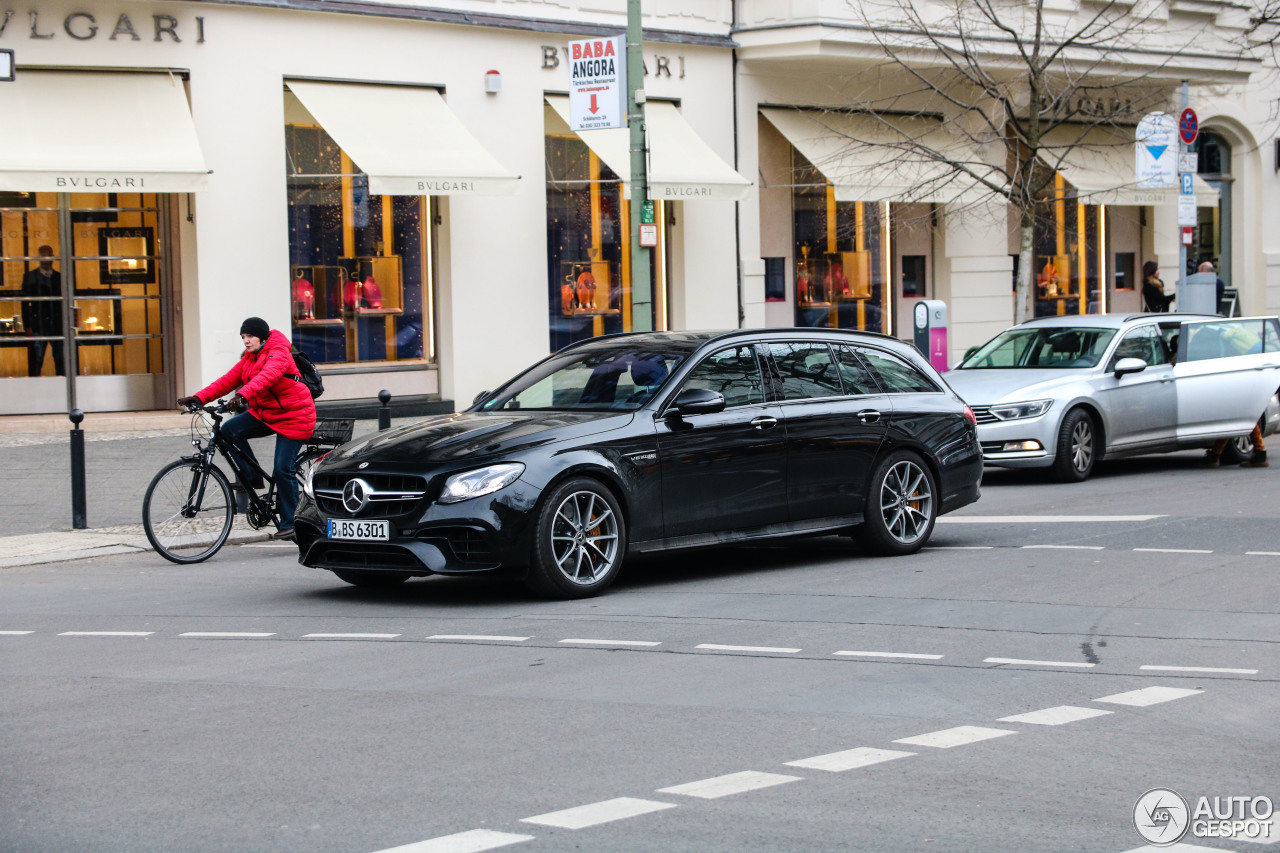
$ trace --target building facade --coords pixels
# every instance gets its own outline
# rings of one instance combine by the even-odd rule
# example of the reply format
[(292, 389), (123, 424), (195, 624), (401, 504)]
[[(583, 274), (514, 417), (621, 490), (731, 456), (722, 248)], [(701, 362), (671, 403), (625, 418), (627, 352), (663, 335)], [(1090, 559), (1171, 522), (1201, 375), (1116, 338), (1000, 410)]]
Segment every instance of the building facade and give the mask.
[[(224, 372), (239, 354), (238, 324), (259, 315), (322, 366), (327, 401), (368, 400), (385, 388), (397, 398), (458, 407), (534, 360), (577, 339), (631, 329), (630, 170), (625, 130), (572, 133), (567, 120), (568, 40), (618, 34), (626, 25), (626, 1), (454, 0), (447, 4), (324, 3), (70, 2), (40, 0), (32, 8), (0, 2), (0, 50), (13, 50), (17, 71), (0, 92), (0, 414), (161, 409)], [(829, 324), (911, 337), (909, 308), (918, 298), (941, 298), (951, 306), (951, 359), (1010, 323), (1013, 239), (1008, 211), (954, 186), (919, 192), (929, 176), (885, 167), (873, 155), (842, 157), (840, 139), (867, 130), (852, 104), (873, 84), (888, 93), (907, 82), (875, 59), (858, 10), (841, 0), (698, 2), (646, 0), (644, 54), (650, 190), (660, 237), (652, 255), (653, 326), (674, 329)], [(1264, 84), (1246, 85), (1255, 66), (1225, 61), (1226, 44), (1165, 67), (1148, 84), (1166, 93), (1190, 76), (1203, 127), (1201, 217), (1192, 254), (1216, 259), (1250, 312), (1280, 311), (1280, 256), (1275, 165), (1267, 129), (1277, 94)], [(1037, 246), (1038, 312), (1073, 313), (1137, 308), (1141, 262), (1154, 258), (1174, 281), (1178, 235), (1171, 195), (1134, 193), (1112, 163), (1095, 157), (1064, 167)], [(1240, 28), (1230, 4), (1169, 0), (1168, 27), (1178, 29), (1189, 14), (1227, 34)]]

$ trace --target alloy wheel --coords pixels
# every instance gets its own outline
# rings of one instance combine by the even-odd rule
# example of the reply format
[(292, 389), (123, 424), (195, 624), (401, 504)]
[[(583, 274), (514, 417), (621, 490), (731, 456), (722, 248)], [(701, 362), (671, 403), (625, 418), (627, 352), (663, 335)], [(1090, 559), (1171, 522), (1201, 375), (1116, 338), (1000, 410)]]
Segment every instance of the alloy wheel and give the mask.
[(930, 482), (924, 470), (915, 461), (903, 460), (893, 465), (886, 474), (881, 487), (880, 508), (885, 528), (895, 540), (905, 545), (913, 544), (928, 530), (933, 517), (933, 497), (930, 490)]
[(552, 552), (557, 568), (564, 577), (575, 584), (591, 584), (610, 573), (617, 563), (619, 535), (617, 518), (604, 498), (592, 491), (575, 491), (565, 498), (557, 509), (552, 523), (551, 540)]
[(1077, 471), (1086, 471), (1091, 467), (1094, 451), (1092, 426), (1088, 418), (1082, 418), (1077, 422), (1072, 431), (1071, 440), (1071, 449), (1073, 465)]

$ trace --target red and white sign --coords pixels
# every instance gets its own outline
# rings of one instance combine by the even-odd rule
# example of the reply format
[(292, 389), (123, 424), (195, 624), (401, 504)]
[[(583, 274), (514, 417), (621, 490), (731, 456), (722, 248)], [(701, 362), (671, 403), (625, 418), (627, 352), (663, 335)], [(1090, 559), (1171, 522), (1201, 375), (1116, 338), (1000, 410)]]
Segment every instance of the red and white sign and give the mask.
[(1192, 245), (1194, 241), (1193, 227), (1183, 226), (1181, 230), (1182, 244), (1185, 245)]
[(569, 42), (570, 104), (570, 125), (573, 132), (626, 127), (627, 88), (625, 35), (611, 38), (596, 38)]
[(1181, 113), (1179, 121), (1179, 135), (1182, 142), (1188, 145), (1194, 143), (1198, 135), (1198, 117), (1194, 110), (1190, 108), (1186, 108)]
[(642, 247), (657, 247), (658, 228), (656, 224), (639, 224), (639, 245)]

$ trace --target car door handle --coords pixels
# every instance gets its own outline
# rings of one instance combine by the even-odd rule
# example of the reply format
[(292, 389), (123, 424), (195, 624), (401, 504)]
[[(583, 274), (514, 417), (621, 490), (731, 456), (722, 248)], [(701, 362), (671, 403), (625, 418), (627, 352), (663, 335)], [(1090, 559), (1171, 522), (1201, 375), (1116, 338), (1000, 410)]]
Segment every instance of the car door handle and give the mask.
[(750, 424), (756, 429), (763, 430), (773, 428), (777, 423), (777, 419), (770, 416), (760, 416), (751, 420)]
[(860, 421), (865, 424), (876, 423), (881, 419), (882, 415), (879, 411), (872, 409), (866, 409), (857, 412), (857, 416)]

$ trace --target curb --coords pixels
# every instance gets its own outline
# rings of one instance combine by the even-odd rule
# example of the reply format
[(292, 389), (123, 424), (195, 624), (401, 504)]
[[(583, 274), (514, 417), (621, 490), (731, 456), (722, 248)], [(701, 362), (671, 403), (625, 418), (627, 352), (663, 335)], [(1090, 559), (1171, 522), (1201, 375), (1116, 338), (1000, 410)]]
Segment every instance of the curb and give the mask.
[[(91, 559), (98, 557), (146, 553), (154, 550), (146, 539), (130, 537), (112, 544), (101, 544), (91, 548), (51, 552), (8, 558), (0, 558), (0, 568), (14, 568)], [(233, 530), (223, 545), (236, 545), (269, 540), (271, 533), (255, 530)], [(3, 538), (0, 538), (0, 551), (3, 547)]]

